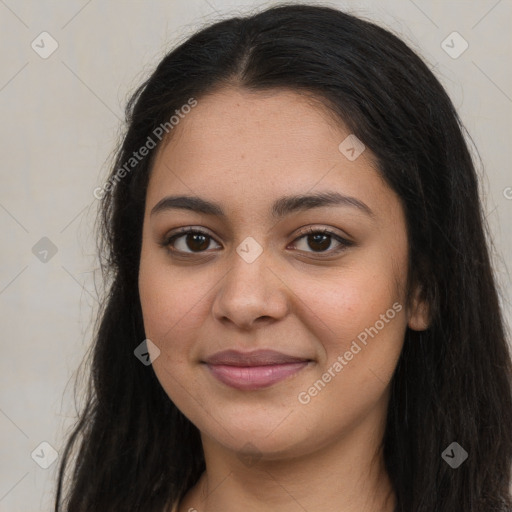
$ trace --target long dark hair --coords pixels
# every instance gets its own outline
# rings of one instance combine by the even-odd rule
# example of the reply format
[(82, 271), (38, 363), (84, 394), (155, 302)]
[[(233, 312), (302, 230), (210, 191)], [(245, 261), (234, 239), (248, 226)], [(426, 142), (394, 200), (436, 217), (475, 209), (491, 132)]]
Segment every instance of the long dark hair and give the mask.
[[(280, 5), (249, 16), (227, 19), (202, 29), (165, 56), (148, 80), (134, 93), (126, 109), (127, 131), (117, 153), (108, 188), (103, 189), (99, 218), (99, 248), (107, 289), (98, 320), (85, 405), (66, 445), (60, 465), (55, 511), (159, 511), (179, 500), (205, 469), (199, 431), (166, 396), (152, 369), (134, 357), (134, 350), (145, 338), (137, 285), (145, 198), (152, 162), (160, 144), (121, 176), (119, 171), (132, 157), (176, 111), (189, 102), (230, 84), (250, 90), (285, 89), (311, 94), (320, 99), (376, 156), (380, 173), (400, 199), (405, 212), (409, 244), (408, 290), (418, 283), (431, 311), (431, 324), (425, 332), (407, 330), (402, 353), (393, 377), (384, 442), (384, 460), (397, 497), (396, 512), (485, 512), (510, 510), (512, 447), (512, 365), (488, 249), (488, 233), (479, 196), (477, 174), (469, 152), (461, 122), (448, 95), (424, 62), (396, 36), (372, 23), (326, 6)], [(441, 455), (455, 441), (469, 454), (467, 460), (454, 470)], [(72, 455), (77, 454), (72, 473), (65, 479)]]

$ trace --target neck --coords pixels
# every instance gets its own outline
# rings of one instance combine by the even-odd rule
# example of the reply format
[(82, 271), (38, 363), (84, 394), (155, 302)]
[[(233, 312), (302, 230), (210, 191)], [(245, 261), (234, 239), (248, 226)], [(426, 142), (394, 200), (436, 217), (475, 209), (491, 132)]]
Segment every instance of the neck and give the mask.
[(384, 466), (381, 446), (384, 424), (380, 421), (378, 431), (375, 430), (375, 418), (368, 417), (349, 432), (339, 435), (335, 441), (298, 456), (270, 460), (264, 456), (257, 460), (248, 460), (225, 448), (206, 436), (202, 436), (206, 465), (206, 470), (196, 485), (188, 492), (180, 506), (179, 511), (216, 512), (239, 512), (241, 504), (246, 512), (296, 512), (301, 509), (310, 512), (394, 512), (395, 498), (391, 483)]

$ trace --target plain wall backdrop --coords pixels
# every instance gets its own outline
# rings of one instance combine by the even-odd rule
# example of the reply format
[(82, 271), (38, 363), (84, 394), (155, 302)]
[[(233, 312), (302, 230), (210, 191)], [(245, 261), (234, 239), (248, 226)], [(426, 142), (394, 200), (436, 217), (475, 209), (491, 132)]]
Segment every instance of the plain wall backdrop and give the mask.
[[(92, 192), (105, 181), (110, 157), (123, 127), (123, 113), (127, 98), (170, 49), (204, 24), (232, 15), (270, 6), (278, 2), (207, 0), (108, 1), (100, 0), (47, 1), (0, 0), (0, 136), (1, 158), (0, 221), (2, 236), (0, 276), (1, 346), (0, 371), (0, 510), (7, 512), (52, 511), (59, 455), (75, 415), (73, 380), (90, 343), (97, 306), (96, 286), (101, 287), (94, 230), (97, 201)], [(495, 243), (494, 258), (506, 320), (512, 324), (510, 267), (512, 262), (512, 177), (510, 159), (512, 96), (511, 39), (512, 0), (444, 1), (408, 0), (311, 2), (340, 8), (374, 21), (396, 33), (424, 57), (448, 91), (479, 152), (483, 165), (481, 186), (487, 217)]]

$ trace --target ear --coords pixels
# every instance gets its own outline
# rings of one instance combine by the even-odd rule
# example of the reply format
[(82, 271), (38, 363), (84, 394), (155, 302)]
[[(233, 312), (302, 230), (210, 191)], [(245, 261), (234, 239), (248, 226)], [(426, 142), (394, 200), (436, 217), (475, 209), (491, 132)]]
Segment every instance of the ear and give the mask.
[(424, 297), (423, 289), (424, 288), (418, 285), (414, 291), (409, 312), (408, 327), (413, 330), (418, 331), (422, 331), (428, 329), (430, 322), (430, 309), (428, 304)]

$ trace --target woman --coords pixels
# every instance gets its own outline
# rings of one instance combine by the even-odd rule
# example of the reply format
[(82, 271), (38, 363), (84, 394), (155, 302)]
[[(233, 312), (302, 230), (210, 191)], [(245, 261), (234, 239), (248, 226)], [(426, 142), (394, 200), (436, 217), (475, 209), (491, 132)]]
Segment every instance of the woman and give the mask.
[[(204, 28), (167, 55), (132, 98), (127, 108), (128, 128), (107, 183), (94, 193), (100, 198), (103, 265), (111, 285), (102, 309), (95, 341), (88, 401), (67, 445), (61, 466), (55, 510), (80, 511), (253, 511), (483, 512), (512, 510), (509, 490), (512, 455), (511, 361), (487, 246), (476, 175), (456, 112), (445, 91), (420, 58), (395, 36), (375, 25), (328, 7), (293, 5), (272, 8), (252, 16), (226, 20)], [(64, 475), (75, 446), (79, 448), (67, 496), (63, 495)]]

